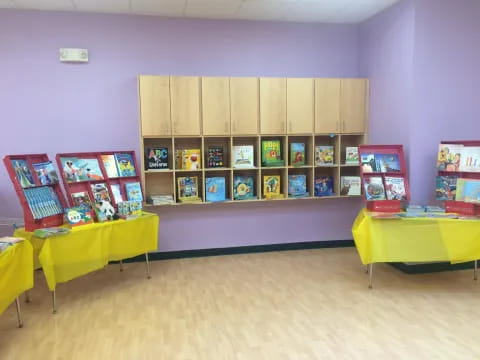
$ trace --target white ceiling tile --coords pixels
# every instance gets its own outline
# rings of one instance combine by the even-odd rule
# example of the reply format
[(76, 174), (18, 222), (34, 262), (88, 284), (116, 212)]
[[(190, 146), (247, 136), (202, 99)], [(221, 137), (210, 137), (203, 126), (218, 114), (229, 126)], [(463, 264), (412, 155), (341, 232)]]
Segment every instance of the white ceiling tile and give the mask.
[(184, 14), (188, 17), (220, 18), (233, 18), (242, 2), (241, 0), (188, 0), (186, 6)]
[(131, 11), (137, 14), (156, 15), (167, 16), (182, 17), (185, 6), (185, 0), (131, 0)]
[(13, 0), (0, 0), (0, 8), (15, 8), (17, 7)]
[(78, 11), (95, 12), (120, 13), (130, 13), (129, 0), (71, 0), (74, 2), (75, 6)]
[(40, 0), (42, 1), (36, 0), (14, 0), (15, 4), (20, 8), (25, 9), (50, 10), (63, 11), (74, 11), (75, 9), (73, 3), (69, 0)]

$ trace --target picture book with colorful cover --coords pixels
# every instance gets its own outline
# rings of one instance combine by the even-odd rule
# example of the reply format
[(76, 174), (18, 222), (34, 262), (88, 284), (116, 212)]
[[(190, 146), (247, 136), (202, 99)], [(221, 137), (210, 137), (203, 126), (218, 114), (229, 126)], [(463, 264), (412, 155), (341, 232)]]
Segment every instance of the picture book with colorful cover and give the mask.
[(62, 166), (62, 170), (65, 178), (68, 183), (75, 182), (88, 181), (103, 180), (103, 175), (102, 175), (98, 161), (96, 158), (87, 158), (67, 157), (63, 157), (65, 158), (60, 158)]
[(226, 181), (225, 177), (205, 177), (206, 186), (205, 184), (206, 190), (206, 202), (220, 202), (226, 200)]
[(375, 158), (375, 154), (362, 154), (361, 157), (361, 165), (363, 173), (376, 172), (380, 170), (377, 170)]
[(65, 218), (69, 225), (73, 227), (74, 226), (84, 225), (93, 223), (93, 219), (91, 211), (88, 207), (82, 206), (74, 207), (65, 209)]
[(43, 186), (39, 187), (34, 187), (26, 188), (23, 190), (25, 197), (34, 219), (40, 219), (51, 216), (61, 214), (63, 213), (63, 208), (57, 195), (52, 187), (48, 186)]
[(197, 170), (201, 169), (201, 153), (200, 149), (180, 149), (182, 150), (177, 150), (176, 154), (177, 164), (177, 169), (188, 170)]
[(359, 164), (358, 147), (346, 147), (345, 164), (353, 164), (357, 165)]
[(108, 190), (107, 185), (104, 183), (99, 183), (95, 184), (90, 184), (91, 188), (94, 199), (92, 199), (96, 202), (105, 201), (111, 202), (111, 199)]
[(262, 140), (261, 144), (262, 166), (284, 166), (284, 160), (282, 159), (281, 148), (281, 140)]
[(263, 178), (263, 193), (264, 197), (268, 199), (269, 198), (276, 197), (280, 196), (281, 192), (281, 183), (280, 176), (278, 175), (264, 175)]
[(397, 177), (385, 176), (385, 188), (387, 200), (400, 200), (402, 201), (407, 200), (407, 194), (405, 185), (405, 181), (403, 177)]
[(335, 195), (334, 190), (334, 180), (333, 176), (323, 176), (315, 178), (314, 183), (314, 195), (318, 197), (327, 196), (331, 196)]
[(459, 171), (468, 172), (480, 172), (480, 147), (474, 146), (464, 146), (461, 154), (461, 158)]
[(378, 172), (400, 172), (401, 170), (399, 158), (398, 154), (375, 154), (376, 170)]
[(142, 202), (143, 200), (142, 191), (141, 186), (139, 182), (132, 182), (130, 183), (126, 183), (125, 186), (126, 194), (128, 202), (129, 201), (138, 201)]
[(288, 178), (288, 192), (289, 196), (296, 197), (302, 197), (309, 196), (309, 193), (307, 191), (307, 184), (306, 175), (300, 174), (298, 175), (289, 175)]
[(291, 143), (290, 146), (290, 165), (293, 166), (301, 166), (305, 165), (305, 143)]
[(456, 176), (436, 176), (436, 200), (455, 200), (456, 194), (457, 183), (458, 177)]
[(329, 146), (315, 146), (315, 165), (317, 166), (332, 165), (334, 164), (334, 148), (335, 147), (327, 145)]
[(225, 167), (224, 154), (224, 150), (222, 146), (209, 146), (207, 152), (207, 167), (212, 168)]
[(31, 172), (28, 166), (28, 164), (26, 160), (20, 159), (18, 160), (11, 160), (11, 163), (16, 175), (16, 177), (22, 188), (26, 188), (35, 186), (35, 183)]
[(342, 176), (340, 179), (340, 184), (341, 188), (340, 195), (345, 196), (356, 196), (361, 195), (361, 180), (359, 176)]
[(122, 177), (127, 177), (136, 176), (136, 172), (133, 159), (132, 154), (128, 153), (115, 153), (115, 158), (119, 176)]
[(32, 164), (33, 167), (41, 184), (44, 185), (49, 185), (56, 184), (59, 182), (59, 178), (57, 172), (54, 167), (52, 162), (51, 161), (48, 161), (44, 162)]
[(195, 176), (191, 177), (177, 177), (178, 195), (179, 199), (190, 199), (195, 200), (199, 198), (198, 185), (198, 177)]
[(440, 144), (437, 159), (437, 169), (440, 171), (460, 171), (460, 167), (462, 154), (463, 150), (463, 145), (459, 144)]
[(385, 200), (386, 198), (385, 194), (385, 190), (382, 177), (377, 177), (371, 176), (373, 177), (365, 177), (364, 180), (364, 185), (365, 195), (367, 200)]
[(75, 192), (71, 194), (74, 206), (91, 205), (92, 202), (88, 193), (89, 192), (84, 191), (82, 192)]
[(154, 148), (145, 148), (145, 170), (169, 169), (168, 158), (169, 155), (167, 147), (158, 147)]
[(117, 167), (114, 155), (104, 154), (100, 156), (105, 169), (107, 174), (108, 179), (109, 178), (115, 178), (119, 176)]
[(245, 200), (252, 199), (256, 198), (255, 193), (255, 183), (254, 176), (234, 176), (234, 200)]
[(232, 163), (234, 168), (254, 168), (254, 145), (236, 145), (232, 147)]
[(468, 179), (460, 178), (457, 182), (456, 197), (456, 201), (462, 201), (472, 203), (480, 203), (480, 180), (476, 179)]
[(117, 205), (118, 203), (123, 201), (123, 198), (121, 194), (121, 189), (120, 184), (111, 184), (110, 187), (114, 200), (114, 201)]

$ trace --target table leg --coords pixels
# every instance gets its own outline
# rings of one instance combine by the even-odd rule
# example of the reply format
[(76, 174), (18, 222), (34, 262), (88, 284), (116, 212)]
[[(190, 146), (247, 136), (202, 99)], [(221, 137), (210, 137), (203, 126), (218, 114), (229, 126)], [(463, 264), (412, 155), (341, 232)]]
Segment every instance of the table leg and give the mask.
[(15, 301), (16, 305), (17, 316), (18, 320), (18, 327), (21, 328), (23, 327), (23, 323), (21, 315), (20, 304), (19, 298), (17, 297)]
[(477, 268), (478, 270), (477, 264), (477, 260), (475, 260), (474, 263), (474, 280), (477, 280)]
[(120, 263), (120, 272), (123, 272), (124, 268), (123, 270), (123, 263), (121, 259), (119, 263)]
[(52, 295), (52, 313), (55, 314), (57, 313), (56, 306), (56, 290), (53, 290)]
[(26, 303), (30, 303), (30, 300), (29, 291), (26, 291), (25, 294), (25, 301)]
[(369, 277), (369, 288), (371, 289), (373, 288), (372, 285), (373, 268), (373, 263), (371, 263), (367, 266), (369, 266), (369, 271), (368, 269)]
[(366, 265), (365, 269), (365, 273), (368, 274), (369, 272), (369, 265)]
[(150, 279), (151, 278), (149, 264), (149, 260), (148, 253), (145, 253), (146, 266), (147, 274), (147, 279)]

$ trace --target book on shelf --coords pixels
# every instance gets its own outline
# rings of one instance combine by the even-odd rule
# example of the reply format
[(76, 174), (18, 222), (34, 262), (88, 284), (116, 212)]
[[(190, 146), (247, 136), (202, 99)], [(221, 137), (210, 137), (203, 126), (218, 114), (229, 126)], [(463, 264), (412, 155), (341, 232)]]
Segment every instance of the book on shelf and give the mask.
[(63, 208), (55, 192), (52, 187), (48, 186), (37, 187), (25, 188), (23, 191), (28, 205), (31, 211), (33, 218), (37, 220), (40, 219), (51, 216), (61, 214), (63, 213)]
[(209, 202), (221, 202), (226, 200), (226, 181), (225, 177), (208, 177), (205, 179), (206, 201)]
[(464, 146), (461, 155), (460, 166), (459, 171), (468, 172), (480, 172), (480, 147), (476, 146)]
[(309, 196), (309, 192), (307, 190), (307, 182), (306, 175), (302, 174), (298, 174), (300, 175), (289, 175), (288, 178), (288, 195), (292, 197), (305, 197)]
[(105, 183), (98, 183), (94, 184), (90, 184), (92, 193), (94, 202), (98, 202), (105, 201), (111, 202), (111, 200), (107, 186)]
[(361, 165), (363, 173), (376, 172), (380, 170), (377, 170), (375, 159), (375, 155), (373, 154), (361, 154)]
[(177, 177), (178, 193), (178, 198), (180, 202), (196, 201), (200, 200), (199, 199), (198, 178), (199, 177), (195, 176), (190, 177)]
[(184, 170), (197, 170), (201, 169), (201, 153), (200, 149), (180, 149), (176, 151), (177, 169)]
[(174, 203), (174, 199), (173, 195), (169, 194), (171, 195), (152, 195), (148, 196), (146, 201), (148, 204), (155, 205), (161, 205), (172, 204)]
[(132, 154), (128, 153), (116, 153), (114, 154), (118, 171), (119, 176), (122, 177), (129, 177), (136, 176), (136, 172), (133, 159)]
[(290, 146), (290, 165), (295, 166), (301, 166), (305, 165), (305, 143), (291, 143)]
[(64, 177), (68, 183), (86, 181), (90, 181), (103, 180), (103, 176), (97, 159), (95, 158), (64, 157), (60, 159), (62, 165), (62, 169)]
[(345, 164), (353, 164), (358, 165), (359, 163), (358, 147), (346, 147), (346, 153), (345, 160)]
[(372, 176), (370, 177), (365, 177), (364, 180), (364, 187), (366, 199), (370, 201), (371, 200), (385, 200), (386, 198), (385, 194), (385, 190), (382, 177)]
[(88, 193), (89, 192), (83, 191), (81, 192), (77, 192), (71, 193), (72, 200), (75, 207), (85, 205), (91, 205), (92, 202)]
[(17, 159), (19, 160), (11, 160), (11, 164), (15, 172), (18, 183), (20, 184), (22, 188), (26, 188), (35, 186), (35, 183), (31, 172), (28, 165), (27, 161), (22, 159)]
[(234, 168), (254, 168), (254, 145), (236, 145), (232, 147), (232, 164)]
[(44, 161), (46, 162), (36, 163), (32, 164), (33, 167), (37, 175), (37, 177), (42, 185), (51, 185), (56, 184), (59, 182), (59, 178), (57, 172), (54, 167), (52, 162), (50, 161)]
[(246, 175), (248, 176), (234, 176), (234, 200), (243, 200), (254, 199), (256, 198), (255, 193), (255, 183), (254, 176)]
[(328, 196), (332, 196), (335, 195), (334, 190), (334, 180), (333, 176), (319, 176), (321, 177), (316, 177), (314, 181), (314, 195), (318, 197)]
[(402, 177), (385, 176), (385, 189), (387, 200), (400, 200), (402, 201), (407, 200), (407, 195), (404, 178)]
[(107, 174), (108, 179), (109, 178), (115, 178), (119, 176), (117, 167), (115, 157), (114, 155), (107, 154), (103, 154), (100, 156)]
[(376, 172), (401, 172), (400, 163), (398, 154), (361, 154), (361, 164), (363, 173)]
[(168, 156), (169, 156), (168, 151), (168, 147), (154, 147), (150, 148), (145, 148), (145, 170), (152, 170), (169, 169)]
[(265, 198), (269, 199), (282, 197), (281, 194), (281, 177), (278, 175), (264, 175), (263, 178), (263, 194)]
[(118, 210), (117, 212), (119, 217), (120, 217), (127, 220), (132, 219), (138, 217), (132, 215), (138, 215), (142, 213), (142, 202), (133, 200), (131, 201), (122, 201), (117, 204)]
[(460, 167), (462, 155), (463, 150), (464, 146), (460, 144), (440, 144), (437, 157), (437, 169), (440, 171), (450, 171), (454, 172), (456, 171), (460, 171)]
[(65, 218), (67, 222), (70, 226), (76, 226), (89, 224), (94, 223), (90, 207), (85, 206), (77, 206), (79, 207), (65, 208)]
[(121, 189), (120, 184), (111, 184), (110, 187), (115, 203), (118, 204), (118, 203), (123, 201), (123, 198), (121, 194)]
[(321, 145), (319, 146), (315, 146), (315, 166), (333, 165), (334, 163), (334, 147), (329, 145), (325, 146)]
[(126, 183), (125, 186), (126, 193), (126, 197), (128, 201), (137, 201), (142, 202), (143, 198), (141, 186), (139, 182), (132, 182), (130, 183)]
[(457, 182), (458, 176), (436, 176), (436, 200), (455, 200), (456, 194)]
[(282, 166), (285, 164), (281, 154), (281, 140), (262, 140), (261, 143), (262, 165), (267, 167), (270, 166)]
[(356, 196), (361, 195), (361, 180), (359, 176), (341, 176), (340, 181), (340, 186), (341, 188), (340, 195), (344, 196), (348, 195), (349, 196)]
[(209, 146), (207, 150), (207, 167), (210, 168), (214, 168), (225, 167), (224, 154), (224, 148), (221, 146)]
[(476, 179), (469, 179), (459, 178), (457, 182), (456, 196), (455, 201), (461, 201), (480, 204), (480, 180)]

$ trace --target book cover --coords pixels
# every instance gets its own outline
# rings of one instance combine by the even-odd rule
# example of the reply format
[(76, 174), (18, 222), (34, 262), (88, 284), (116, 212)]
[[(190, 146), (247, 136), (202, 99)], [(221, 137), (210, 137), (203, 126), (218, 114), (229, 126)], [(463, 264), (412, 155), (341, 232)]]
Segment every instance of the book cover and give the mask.
[(345, 164), (354, 164), (358, 165), (359, 163), (358, 147), (346, 147), (346, 151)]
[(370, 177), (365, 177), (364, 180), (364, 188), (365, 192), (366, 200), (384, 200), (386, 199), (385, 195), (385, 191), (382, 177), (379, 177), (374, 176)]
[(463, 145), (459, 144), (440, 144), (437, 159), (437, 169), (440, 171), (460, 171), (460, 167), (462, 154), (463, 150)]
[(480, 147), (468, 146), (464, 146), (461, 154), (459, 171), (468, 172), (480, 172)]
[(334, 163), (334, 147), (332, 146), (315, 146), (315, 165), (319, 166), (326, 165), (333, 165)]
[(354, 196), (361, 195), (361, 180), (359, 176), (343, 176), (340, 178), (340, 182), (341, 188), (340, 195), (344, 196), (346, 195), (350, 196)]
[(399, 172), (401, 171), (399, 158), (398, 154), (375, 154), (374, 156), (376, 164), (376, 171), (383, 172)]
[(115, 153), (115, 158), (119, 176), (123, 177), (136, 176), (136, 173), (134, 165), (134, 161), (131, 153)]
[(25, 188), (35, 186), (35, 184), (33, 178), (32, 173), (31, 173), (26, 160), (11, 160), (11, 163), (14, 170), (16, 174), (17, 180), (20, 184), (22, 188)]
[(281, 154), (281, 140), (262, 140), (261, 144), (262, 150), (261, 149), (262, 159), (262, 164), (265, 166), (284, 166), (284, 161)]
[(191, 177), (178, 177), (177, 179), (178, 191), (178, 195), (180, 199), (185, 199), (189, 198), (194, 199), (198, 199), (199, 195), (198, 190), (198, 178), (195, 176)]
[(310, 195), (307, 191), (307, 182), (306, 175), (300, 174), (298, 175), (289, 175), (288, 178), (288, 192), (289, 196), (296, 197), (302, 197)]
[(118, 203), (123, 201), (123, 198), (121, 194), (121, 189), (120, 184), (111, 184), (110, 186), (114, 200), (114, 201), (117, 205)]
[(436, 200), (455, 200), (456, 195), (457, 181), (458, 177), (454, 176), (436, 176)]
[(141, 186), (139, 182), (132, 182), (130, 183), (126, 183), (125, 186), (126, 193), (128, 202), (129, 201), (138, 201), (142, 202), (143, 200), (142, 191)]
[(88, 205), (90, 206), (92, 202), (88, 193), (89, 192), (84, 191), (82, 192), (76, 192), (71, 194), (74, 205), (76, 207), (84, 205)]
[(146, 159), (145, 160), (145, 170), (169, 169), (168, 158), (168, 147), (157, 147), (155, 148), (146, 148), (145, 155)]
[(290, 164), (293, 166), (301, 166), (305, 165), (305, 144), (303, 143), (291, 143), (290, 146)]
[(98, 161), (97, 159), (82, 159), (75, 157), (69, 157), (65, 158), (60, 158), (62, 166), (62, 170), (65, 178), (68, 183), (75, 182), (94, 180), (102, 180), (103, 178)]
[(91, 212), (88, 207), (80, 206), (78, 207), (74, 207), (65, 209), (65, 218), (70, 226), (75, 226), (84, 225), (88, 224), (93, 223), (93, 218)]
[(256, 198), (255, 193), (255, 183), (254, 176), (234, 176), (234, 200), (245, 200), (252, 199)]
[(59, 182), (59, 178), (57, 173), (51, 161), (47, 161), (45, 162), (37, 163), (32, 165), (36, 173), (39, 180), (42, 185), (50, 185), (55, 184)]
[(380, 170), (377, 170), (375, 159), (375, 155), (373, 154), (362, 154), (361, 157), (361, 163), (363, 173), (376, 172)]
[(315, 196), (319, 197), (326, 196), (331, 196), (335, 195), (334, 190), (334, 180), (333, 176), (323, 176), (315, 178), (314, 185)]
[(233, 150), (232, 155), (232, 162), (234, 168), (254, 168), (254, 145), (236, 145), (231, 149)]
[(79, 158), (78, 161), (78, 167), (83, 170), (82, 174), (81, 175), (81, 180), (89, 180), (93, 181), (98, 180), (103, 180), (103, 177), (98, 160), (96, 158), (92, 158), (88, 159)]
[(387, 200), (407, 200), (407, 195), (405, 186), (405, 182), (403, 177), (395, 177), (385, 176), (385, 188)]
[(106, 201), (111, 202), (111, 199), (109, 194), (108, 189), (105, 183), (98, 183), (96, 184), (90, 184), (91, 188), (94, 199), (95, 202)]
[(207, 152), (207, 167), (212, 168), (225, 167), (224, 155), (224, 151), (223, 147), (219, 146), (209, 146)]
[(205, 179), (206, 183), (206, 202), (220, 202), (226, 200), (226, 185), (225, 187), (226, 182), (225, 177), (208, 177)]
[(178, 150), (176, 155), (177, 159), (177, 165), (178, 169), (187, 170), (197, 170), (201, 169), (201, 154), (200, 149), (184, 149), (182, 150)]
[(276, 197), (280, 195), (281, 193), (281, 183), (280, 176), (278, 175), (264, 175), (263, 178), (263, 194), (265, 198)]
[(109, 178), (115, 178), (119, 176), (114, 155), (107, 155), (103, 154), (105, 155), (101, 155), (101, 158), (108, 177)]
[(459, 186), (457, 183), (457, 188), (461, 186), (461, 190), (459, 190), (460, 195), (462, 201), (472, 203), (480, 203), (480, 180), (472, 179), (460, 179), (463, 180)]
[(63, 213), (63, 208), (55, 192), (52, 187), (48, 186), (43, 186), (41, 187), (36, 187), (26, 188), (23, 190), (25, 197), (34, 219), (40, 219), (51, 216)]

